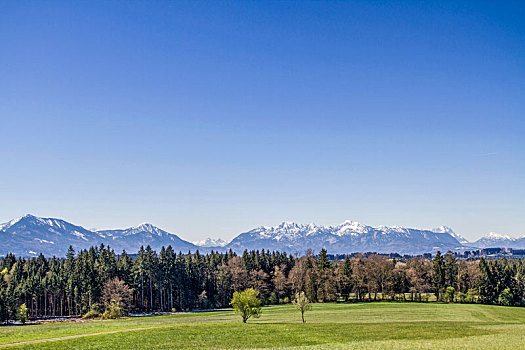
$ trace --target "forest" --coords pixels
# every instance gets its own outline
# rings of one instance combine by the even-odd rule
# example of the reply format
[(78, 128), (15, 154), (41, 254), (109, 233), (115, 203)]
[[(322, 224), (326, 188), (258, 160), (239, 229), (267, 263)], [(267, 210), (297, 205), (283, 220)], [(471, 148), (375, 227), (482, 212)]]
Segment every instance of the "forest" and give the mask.
[(390, 259), (381, 255), (359, 255), (331, 262), (325, 249), (315, 255), (309, 252), (300, 258), (274, 251), (245, 251), (241, 256), (232, 252), (203, 254), (177, 253), (169, 246), (158, 253), (149, 247), (142, 247), (137, 255), (132, 257), (124, 252), (117, 254), (109, 247), (102, 245), (78, 252), (70, 248), (65, 258), (47, 258), (42, 255), (32, 258), (22, 258), (9, 254), (0, 260), (0, 321), (4, 323), (18, 318), (21, 305), (25, 305), (29, 318), (68, 316), (81, 316), (105, 304), (104, 289), (109, 281), (117, 281), (129, 291), (126, 309), (130, 312), (144, 313), (149, 312), (184, 311), (195, 309), (208, 309), (228, 307), (234, 292), (250, 288), (257, 290), (264, 305), (289, 303), (294, 294), (302, 291), (312, 302), (351, 301), (383, 301), (428, 302), (431, 295), (433, 300), (443, 302), (478, 303), (521, 306), (525, 304), (525, 262), (521, 260), (487, 260), (471, 261), (457, 260), (453, 253), (437, 254), (431, 259), (416, 257), (409, 259)]

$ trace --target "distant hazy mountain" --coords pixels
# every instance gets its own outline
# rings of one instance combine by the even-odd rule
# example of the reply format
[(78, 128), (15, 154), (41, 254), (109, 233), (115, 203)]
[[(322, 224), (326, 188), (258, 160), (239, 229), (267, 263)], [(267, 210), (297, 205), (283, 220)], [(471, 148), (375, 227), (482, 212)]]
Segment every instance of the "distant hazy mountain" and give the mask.
[(92, 231), (72, 224), (60, 219), (48, 218), (41, 218), (31, 215), (27, 215), (0, 225), (0, 254), (14, 253), (19, 256), (33, 256), (42, 253), (48, 256), (65, 256), (70, 244), (76, 251), (103, 243), (112, 247), (115, 251), (120, 253), (124, 249), (129, 253), (136, 253), (142, 245), (150, 245), (153, 249), (158, 250), (163, 246), (171, 245), (176, 252), (181, 251), (186, 252), (190, 250), (195, 251), (198, 247), (189, 242), (180, 239), (177, 235), (169, 233), (149, 224), (143, 224), (128, 229)]
[(195, 245), (201, 247), (222, 247), (227, 246), (228, 242), (220, 238), (206, 238), (205, 240), (195, 241), (191, 242)]
[(402, 254), (418, 254), (440, 250), (444, 251), (463, 247), (459, 241), (448, 232), (436, 232), (429, 230), (414, 229), (399, 227), (387, 227), (383, 226), (375, 227), (368, 226), (352, 221), (346, 221), (336, 226), (323, 226), (311, 224), (307, 225), (290, 222), (284, 222), (278, 226), (272, 227), (260, 227), (239, 235), (230, 242), (226, 247), (236, 251), (241, 251), (245, 249), (256, 249), (277, 250), (303, 254), (308, 248), (316, 252), (324, 247), (331, 253), (372, 252), (385, 253), (396, 252)]
[(508, 248), (521, 249), (525, 249), (525, 236), (518, 238), (514, 238), (507, 235), (497, 234), (499, 233), (490, 232), (490, 233), (476, 241), (471, 243), (471, 245), (480, 248), (501, 247)]

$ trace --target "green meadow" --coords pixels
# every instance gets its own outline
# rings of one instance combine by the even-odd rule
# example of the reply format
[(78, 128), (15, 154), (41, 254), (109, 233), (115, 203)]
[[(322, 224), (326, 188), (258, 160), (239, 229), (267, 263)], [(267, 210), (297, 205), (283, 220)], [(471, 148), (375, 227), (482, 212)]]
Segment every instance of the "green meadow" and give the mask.
[(64, 337), (85, 334), (141, 328), (147, 329), (96, 335), (16, 346), (11, 348), (72, 349), (193, 349), (203, 348), (224, 349), (258, 348), (327, 349), (525, 349), (525, 308), (469, 304), (405, 303), (375, 302), (377, 303), (314, 304), (312, 310), (306, 313), (306, 324), (301, 323), (300, 313), (291, 305), (264, 307), (261, 318), (249, 319), (247, 324), (243, 324), (240, 317), (232, 311), (223, 311), (162, 316), (142, 317), (103, 321), (46, 323), (37, 325), (0, 327), (0, 346), (20, 342)]

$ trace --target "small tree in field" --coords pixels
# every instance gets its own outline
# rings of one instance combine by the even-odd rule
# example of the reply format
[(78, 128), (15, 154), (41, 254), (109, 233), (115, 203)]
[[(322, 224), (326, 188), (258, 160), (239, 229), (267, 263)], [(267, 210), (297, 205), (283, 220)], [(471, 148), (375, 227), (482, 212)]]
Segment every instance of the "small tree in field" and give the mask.
[(230, 305), (233, 306), (234, 310), (241, 315), (244, 324), (252, 316), (256, 318), (260, 317), (261, 311), (261, 300), (257, 298), (260, 293), (252, 288), (249, 288), (241, 292), (234, 292)]
[(20, 320), (22, 324), (26, 324), (25, 323), (28, 317), (28, 310), (24, 302), (19, 308), (17, 315), (18, 319)]
[(302, 322), (305, 323), (304, 314), (305, 312), (311, 310), (311, 305), (308, 299), (303, 291), (299, 293), (296, 293), (295, 298), (293, 301), (293, 303), (300, 312), (301, 312)]

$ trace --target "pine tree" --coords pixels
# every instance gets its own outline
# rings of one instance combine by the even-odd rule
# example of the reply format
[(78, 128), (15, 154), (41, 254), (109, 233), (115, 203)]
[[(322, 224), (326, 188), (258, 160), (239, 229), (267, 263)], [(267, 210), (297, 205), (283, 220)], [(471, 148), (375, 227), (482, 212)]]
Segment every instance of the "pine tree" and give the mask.
[(433, 281), (434, 285), (435, 293), (437, 300), (440, 300), (440, 294), (444, 291), (445, 285), (445, 271), (444, 260), (439, 250), (433, 260), (434, 268), (434, 272)]

